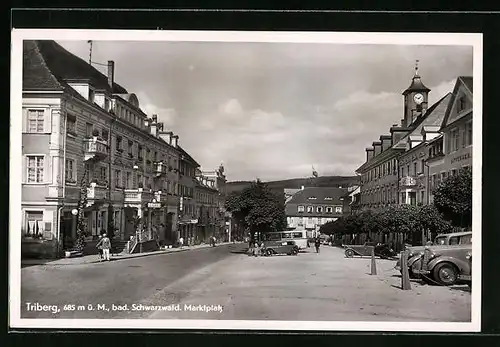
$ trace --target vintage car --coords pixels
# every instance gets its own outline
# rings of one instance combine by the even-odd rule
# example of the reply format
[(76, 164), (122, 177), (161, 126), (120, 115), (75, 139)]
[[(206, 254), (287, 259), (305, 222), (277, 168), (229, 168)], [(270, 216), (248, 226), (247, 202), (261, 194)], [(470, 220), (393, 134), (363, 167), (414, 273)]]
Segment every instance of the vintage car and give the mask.
[(371, 256), (371, 251), (372, 247), (375, 247), (374, 255), (384, 259), (388, 259), (394, 257), (397, 253), (386, 244), (383, 244), (371, 242), (366, 242), (362, 245), (342, 245), (345, 249), (345, 256), (349, 258), (353, 257), (354, 255), (363, 256)]
[(262, 255), (270, 256), (278, 254), (297, 255), (299, 252), (299, 248), (295, 241), (264, 241), (261, 251)]
[[(472, 244), (472, 231), (466, 231), (464, 232), (460, 232), (445, 234), (441, 234), (437, 235), (432, 244), (431, 247), (439, 247), (451, 245), (457, 245)], [(424, 253), (425, 248), (430, 246), (414, 246), (408, 248), (409, 253), (408, 258), (408, 266), (410, 278), (414, 278), (418, 277), (413, 271), (413, 264), (420, 260)], [(401, 271), (400, 257), (397, 261), (395, 268), (400, 271)]]
[(471, 283), (472, 247), (471, 243), (463, 245), (453, 245), (433, 247), (428, 247), (418, 261), (414, 262), (411, 267), (413, 274), (420, 275), (425, 279), (434, 281), (442, 285), (452, 285), (460, 281)]

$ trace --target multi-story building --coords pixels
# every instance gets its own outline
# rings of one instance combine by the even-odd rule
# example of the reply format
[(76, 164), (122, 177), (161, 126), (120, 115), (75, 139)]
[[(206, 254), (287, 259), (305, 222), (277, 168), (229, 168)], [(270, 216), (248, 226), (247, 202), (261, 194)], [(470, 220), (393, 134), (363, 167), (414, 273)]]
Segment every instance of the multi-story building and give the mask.
[[(23, 104), (21, 116), (23, 120), (22, 151), (23, 158), (22, 179), (22, 213), (23, 253), (54, 254), (70, 246), (76, 237), (76, 209), (82, 186), (86, 187), (88, 203), (84, 211), (88, 242), (95, 239), (102, 230), (113, 231), (117, 240), (126, 240), (136, 235), (135, 223), (139, 220), (147, 229), (147, 241), (154, 239), (168, 241), (176, 238), (178, 199), (178, 168), (179, 158), (178, 137), (171, 132), (163, 132), (163, 125), (157, 122), (156, 116), (149, 118), (140, 108), (137, 97), (114, 81), (115, 69), (113, 61), (108, 61), (108, 75), (104, 75), (91, 65), (72, 54), (53, 41), (24, 41), (23, 88)], [(152, 230), (152, 225), (161, 226), (157, 231)]]
[(218, 190), (218, 194), (216, 199), (216, 203), (217, 207), (215, 213), (216, 224), (215, 229), (215, 236), (218, 240), (225, 241), (229, 241), (231, 235), (232, 227), (232, 217), (230, 212), (226, 210), (225, 206), (225, 202), (227, 197), (227, 190), (226, 186), (227, 180), (224, 171), (224, 167), (222, 163), (217, 169), (208, 171), (202, 171), (202, 176), (214, 182), (214, 187)]
[(427, 162), (428, 152), (426, 147), (429, 141), (434, 141), (438, 138), (442, 122), (452, 99), (451, 92), (444, 96), (432, 106), (428, 108), (428, 97), (430, 90), (423, 83), (416, 67), (415, 74), (409, 87), (402, 93), (404, 97), (404, 111), (400, 126), (395, 124), (390, 128), (391, 136), (381, 136), (379, 142), (372, 142), (372, 148), (366, 148), (366, 162), (355, 171), (361, 175), (361, 208), (375, 209), (393, 204), (424, 204), (428, 202), (429, 191)]
[(197, 184), (196, 173), (200, 166), (184, 149), (180, 148), (179, 186), (180, 203), (179, 206), (179, 217), (178, 221), (179, 227), (179, 236), (182, 236), (187, 244), (192, 244), (195, 242), (196, 226), (198, 222), (197, 215), (197, 206), (195, 196), (195, 191)]
[(314, 237), (319, 230), (320, 226), (330, 221), (334, 221), (343, 215), (343, 197), (347, 192), (347, 188), (327, 187), (305, 187), (294, 194), (291, 198), (285, 205), (285, 212), (287, 219), (287, 226), (290, 228), (309, 231), (309, 236)]
[(430, 194), (429, 201), (432, 202), (432, 190), (442, 181), (447, 177), (455, 175), (463, 168), (472, 166), (472, 143), (473, 126), (472, 122), (473, 114), (472, 110), (473, 100), (473, 77), (462, 76), (457, 79), (447, 111), (439, 130), (439, 135), (428, 142), (426, 148), (427, 156), (429, 191)]
[(197, 170), (196, 177), (197, 180), (195, 188), (196, 213), (197, 221), (195, 239), (195, 243), (202, 242), (208, 243), (210, 237), (215, 236), (220, 242), (220, 239), (217, 234), (218, 226), (218, 222), (217, 218), (218, 214), (218, 207), (219, 191), (217, 190), (215, 180), (203, 176), (201, 170)]

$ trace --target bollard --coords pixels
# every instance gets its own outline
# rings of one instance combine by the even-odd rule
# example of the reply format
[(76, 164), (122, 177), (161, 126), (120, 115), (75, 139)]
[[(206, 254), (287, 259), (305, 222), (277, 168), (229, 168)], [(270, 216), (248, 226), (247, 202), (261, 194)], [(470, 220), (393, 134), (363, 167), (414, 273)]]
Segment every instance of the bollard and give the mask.
[(402, 284), (402, 290), (411, 290), (411, 285), (409, 276), (408, 265), (408, 250), (404, 250), (401, 254), (401, 264)]
[(377, 273), (376, 267), (375, 252), (375, 247), (373, 246), (371, 246), (371, 275), (376, 275)]

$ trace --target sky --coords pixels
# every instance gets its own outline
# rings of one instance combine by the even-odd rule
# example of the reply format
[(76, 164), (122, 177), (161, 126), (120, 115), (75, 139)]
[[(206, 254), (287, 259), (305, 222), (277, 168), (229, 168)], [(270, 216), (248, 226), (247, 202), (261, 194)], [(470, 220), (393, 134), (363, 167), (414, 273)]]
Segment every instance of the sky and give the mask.
[[(306, 43), (194, 42), (153, 42), (93, 41), (92, 61), (103, 64), (110, 60), (115, 61), (115, 81), (138, 96), (140, 106), (148, 115), (157, 114), (165, 128), (179, 135), (179, 144), (195, 158), (204, 170), (211, 170), (223, 163), (228, 181), (261, 179), (265, 181), (307, 177), (311, 176), (313, 166), (320, 176), (351, 175), (366, 159), (365, 148), (382, 135), (389, 135), (389, 128), (403, 118), (403, 92), (410, 84), (414, 74), (415, 60), (419, 59), (419, 73), (424, 84), (430, 88), (429, 106), (452, 90), (458, 75), (472, 76), (472, 47), (463, 46), (359, 45), (354, 44)], [(65, 48), (87, 61), (89, 57), (89, 44), (85, 41), (57, 41)], [(106, 66), (93, 65), (105, 74)]]

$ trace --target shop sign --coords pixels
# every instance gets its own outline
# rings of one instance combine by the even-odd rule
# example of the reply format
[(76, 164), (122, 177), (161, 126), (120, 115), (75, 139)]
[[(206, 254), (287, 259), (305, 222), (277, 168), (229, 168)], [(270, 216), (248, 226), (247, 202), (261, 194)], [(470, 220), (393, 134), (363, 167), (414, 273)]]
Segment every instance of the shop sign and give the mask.
[(451, 164), (462, 161), (466, 160), (471, 158), (471, 152), (460, 155), (451, 159)]
[(150, 208), (154, 209), (157, 208), (155, 209), (161, 208), (161, 202), (157, 202), (154, 198), (152, 201), (147, 203), (147, 207)]

